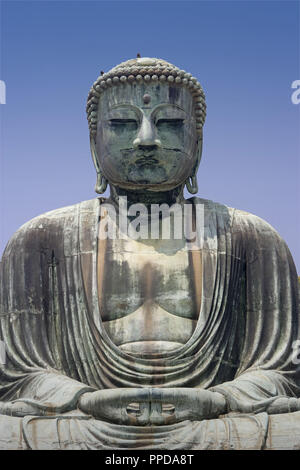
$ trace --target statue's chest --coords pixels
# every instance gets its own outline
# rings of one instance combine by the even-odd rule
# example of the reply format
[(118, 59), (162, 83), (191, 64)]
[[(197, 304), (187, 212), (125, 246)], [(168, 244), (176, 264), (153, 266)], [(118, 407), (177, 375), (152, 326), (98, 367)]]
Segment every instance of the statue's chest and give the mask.
[(199, 286), (195, 287), (195, 282), (200, 282), (199, 276), (195, 275), (195, 269), (199, 270), (194, 261), (198, 254), (193, 254), (185, 249), (184, 243), (179, 250), (175, 243), (170, 240), (166, 243), (157, 242), (148, 245), (132, 240), (107, 240), (102, 246), (103, 253), (102, 260), (98, 262), (98, 286), (102, 320), (108, 321), (124, 317), (141, 309), (146, 312), (149, 318), (150, 311), (160, 310), (179, 317), (196, 320), (199, 312)]

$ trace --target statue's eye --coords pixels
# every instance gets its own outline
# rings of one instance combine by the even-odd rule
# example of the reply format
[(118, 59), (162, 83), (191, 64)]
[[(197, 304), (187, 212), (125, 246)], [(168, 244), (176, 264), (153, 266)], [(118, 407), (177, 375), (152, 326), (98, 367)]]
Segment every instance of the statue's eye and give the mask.
[(136, 120), (134, 119), (110, 119), (109, 122), (112, 127), (122, 128), (123, 127), (129, 127), (135, 129), (137, 128), (138, 124)]
[(157, 126), (160, 127), (178, 128), (181, 127), (184, 121), (184, 119), (178, 118), (168, 118), (170, 119), (164, 118), (166, 119), (158, 119), (156, 123)]

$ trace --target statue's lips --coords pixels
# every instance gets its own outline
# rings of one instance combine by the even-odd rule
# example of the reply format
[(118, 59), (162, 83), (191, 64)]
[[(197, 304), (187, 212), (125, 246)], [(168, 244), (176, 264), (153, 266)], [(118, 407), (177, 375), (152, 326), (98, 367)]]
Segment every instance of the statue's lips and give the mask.
[(139, 149), (139, 150), (131, 148), (121, 149), (121, 152), (125, 158), (133, 164), (139, 166), (152, 165), (156, 165), (163, 164), (166, 159), (166, 154), (183, 153), (182, 149), (163, 147), (159, 149), (153, 150), (152, 148), (151, 150), (143, 149), (144, 150)]
[(159, 161), (158, 159), (151, 156), (144, 156), (139, 158), (134, 162), (139, 165), (144, 165), (155, 164), (159, 163)]

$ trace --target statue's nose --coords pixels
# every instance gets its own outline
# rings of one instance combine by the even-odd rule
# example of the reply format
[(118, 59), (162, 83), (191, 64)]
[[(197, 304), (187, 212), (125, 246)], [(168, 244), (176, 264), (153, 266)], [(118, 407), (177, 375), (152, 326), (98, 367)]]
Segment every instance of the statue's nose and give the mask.
[(135, 148), (141, 148), (139, 147), (147, 148), (156, 147), (156, 148), (161, 146), (161, 142), (160, 140), (156, 138), (156, 135), (154, 127), (151, 121), (145, 116), (143, 116), (143, 119), (137, 136), (133, 142), (134, 149)]

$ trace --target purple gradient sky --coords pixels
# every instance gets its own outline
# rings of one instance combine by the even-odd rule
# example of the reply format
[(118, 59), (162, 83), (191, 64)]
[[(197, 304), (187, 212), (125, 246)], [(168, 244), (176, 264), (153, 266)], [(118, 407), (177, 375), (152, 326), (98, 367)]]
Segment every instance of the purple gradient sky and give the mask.
[(89, 151), (88, 129), (85, 114), (85, 101), (89, 89), (101, 70), (105, 71), (122, 61), (134, 57), (138, 51), (144, 56), (161, 57), (192, 73), (202, 84), (207, 96), (208, 114), (205, 126), (203, 156), (198, 175), (200, 196), (254, 213), (271, 223), (287, 242), (300, 273), (299, 178), (299, 140), (300, 106), (291, 103), (291, 83), (300, 78), (299, 61), (299, 2), (293, 1), (90, 1), (21, 1), (1, 1), (1, 79), (7, 83), (7, 105), (1, 105), (1, 200), (0, 255), (13, 232), (27, 220), (46, 211), (94, 197), (95, 174)]

